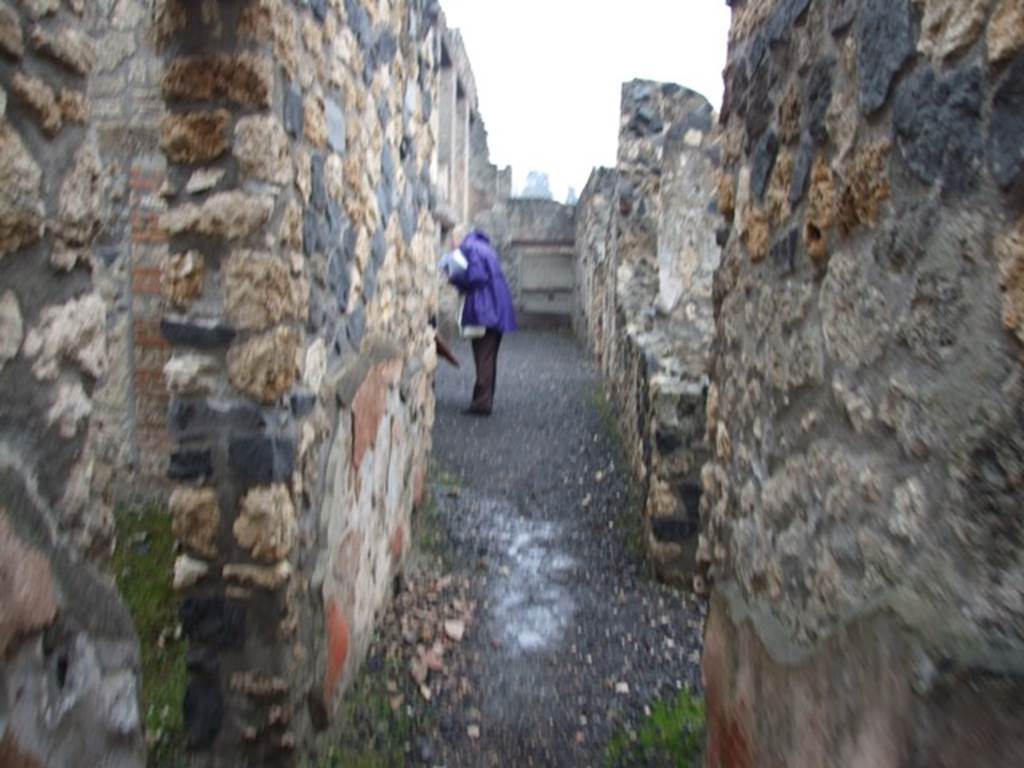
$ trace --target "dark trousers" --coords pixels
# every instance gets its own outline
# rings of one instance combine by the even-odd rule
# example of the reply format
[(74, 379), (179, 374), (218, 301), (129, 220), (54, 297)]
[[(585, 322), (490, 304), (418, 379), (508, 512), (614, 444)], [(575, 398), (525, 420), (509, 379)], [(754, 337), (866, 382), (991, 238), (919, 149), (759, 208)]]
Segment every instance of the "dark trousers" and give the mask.
[(470, 408), (471, 412), (487, 414), (491, 413), (496, 383), (496, 372), (497, 358), (502, 336), (499, 332), (488, 329), (485, 335), (472, 341), (476, 375), (476, 381), (473, 391), (473, 396)]

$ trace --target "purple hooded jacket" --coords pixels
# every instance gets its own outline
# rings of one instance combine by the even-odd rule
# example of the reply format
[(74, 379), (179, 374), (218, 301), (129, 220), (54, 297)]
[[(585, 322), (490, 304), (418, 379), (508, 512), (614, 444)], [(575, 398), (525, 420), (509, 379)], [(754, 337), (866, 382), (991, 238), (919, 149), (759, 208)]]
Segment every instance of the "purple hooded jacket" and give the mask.
[(466, 297), (462, 320), (462, 326), (478, 325), (503, 333), (515, 331), (517, 326), (512, 297), (495, 251), (486, 235), (474, 229), (458, 247), (468, 262), (467, 268), (451, 277), (450, 281)]

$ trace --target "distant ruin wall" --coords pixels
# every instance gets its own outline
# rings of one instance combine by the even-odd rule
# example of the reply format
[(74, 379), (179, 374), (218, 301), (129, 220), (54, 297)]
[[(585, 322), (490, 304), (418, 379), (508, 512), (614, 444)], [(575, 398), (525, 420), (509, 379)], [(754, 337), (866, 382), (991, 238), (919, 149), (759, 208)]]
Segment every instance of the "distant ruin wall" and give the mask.
[(92, 113), (91, 78), (104, 61), (97, 31), (107, 23), (93, 3), (34, 0), (17, 3), (0, 2), (0, 432), (0, 764), (21, 766), (68, 765), (140, 766), (145, 758), (139, 702), (140, 666), (138, 643), (130, 618), (101, 567), (114, 541), (108, 481), (96, 446), (102, 441), (103, 384), (111, 369), (107, 338), (112, 317), (105, 299), (102, 233), (114, 207), (111, 178), (101, 160), (102, 134)]
[(476, 214), (473, 224), (487, 233), (499, 251), (503, 269), (510, 286), (518, 315), (527, 322), (533, 317), (540, 319), (570, 318), (573, 304), (574, 282), (574, 248), (575, 230), (574, 207), (549, 200), (513, 198), (501, 201), (487, 210)]
[(711, 297), (712, 274), (718, 265), (719, 251), (715, 241), (714, 166), (717, 161), (712, 108), (700, 95), (675, 85), (636, 81), (623, 85), (618, 168), (595, 170), (582, 194), (576, 212), (576, 330), (590, 344), (602, 372), (634, 472), (644, 492), (645, 522), (649, 549), (658, 572), (666, 580), (688, 585), (694, 575), (699, 522), (700, 470), (707, 456), (703, 413), (713, 327)]
[(160, 268), (161, 334), (171, 352), (164, 370), (169, 393), (171, 512), (183, 552), (174, 570), (190, 657), (184, 720), (199, 764), (287, 764), (329, 742), (331, 714), (364, 657), (376, 619), (411, 541), (411, 513), (423, 495), (434, 410), (432, 379), (436, 361), (429, 319), (435, 310), (434, 272), (440, 238), (432, 206), (438, 30), (435, 4), (261, 0), (197, 3), (169, 0), (158, 19), (163, 64), (160, 87), (168, 111), (160, 127), (167, 168), (159, 230), (168, 243)]
[(724, 105), (719, 206), (729, 226), (722, 265), (715, 276), (716, 341), (707, 416), (713, 459), (704, 470), (702, 557), (714, 585), (704, 658), (711, 766), (881, 766), (1010, 765), (1024, 763), (1024, 517), (1024, 323), (1024, 8), (1018, 0), (833, 0), (734, 3)]

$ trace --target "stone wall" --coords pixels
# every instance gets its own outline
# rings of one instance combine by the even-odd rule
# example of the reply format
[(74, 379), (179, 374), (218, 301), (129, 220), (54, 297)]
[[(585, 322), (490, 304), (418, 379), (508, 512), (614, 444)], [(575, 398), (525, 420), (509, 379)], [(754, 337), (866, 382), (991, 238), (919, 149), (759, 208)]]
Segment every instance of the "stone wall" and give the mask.
[(162, 332), (172, 354), (164, 370), (170, 394), (169, 427), (175, 443), (168, 470), (174, 484), (169, 504), (183, 552), (174, 570), (190, 657), (185, 717), (192, 748), (212, 764), (288, 762), (316, 745), (369, 643), (376, 613), (387, 598), (409, 542), (412, 507), (423, 493), (434, 406), (431, 382), (436, 362), (429, 319), (436, 309), (433, 275), (440, 237), (432, 206), (431, 172), (435, 150), (432, 106), (436, 101), (437, 8), (433, 4), (255, 0), (190, 3), (167, 0), (157, 18), (163, 61), (161, 90), (168, 112), (161, 125), (161, 145), (167, 158), (166, 211), (158, 221), (170, 244), (161, 268)]
[(93, 31), (105, 22), (93, 3), (28, 0), (18, 3), (0, 2), (0, 392), (0, 720), (0, 762), (4, 765), (142, 765), (143, 745), (139, 707), (139, 651), (132, 623), (115, 590), (99, 567), (112, 544), (113, 528), (108, 496), (109, 477), (97, 460), (96, 446), (101, 440), (102, 385), (108, 371), (108, 316), (101, 235), (111, 207), (110, 179), (101, 162), (102, 133), (93, 118), (90, 78), (105, 59)]
[(675, 85), (636, 81), (623, 85), (618, 168), (595, 170), (580, 198), (576, 215), (577, 289), (576, 331), (588, 340), (599, 365), (645, 500), (645, 528), (650, 552), (658, 572), (664, 579), (687, 584), (695, 574), (695, 554), (699, 528), (700, 470), (706, 458), (703, 414), (713, 326), (710, 283), (720, 256), (715, 240), (714, 169), (719, 154), (712, 132), (712, 107), (698, 94)]
[(704, 470), (702, 559), (709, 565), (713, 589), (704, 663), (709, 722), (708, 765), (871, 766), (1009, 765), (1024, 762), (1021, 722), (1024, 693), (1024, 550), (1021, 505), (1024, 489), (1024, 383), (1021, 276), (1024, 257), (1024, 6), (1017, 0), (782, 0), (735, 3), (726, 79), (719, 206), (729, 225), (722, 265), (715, 277), (716, 349), (706, 415), (714, 457)]

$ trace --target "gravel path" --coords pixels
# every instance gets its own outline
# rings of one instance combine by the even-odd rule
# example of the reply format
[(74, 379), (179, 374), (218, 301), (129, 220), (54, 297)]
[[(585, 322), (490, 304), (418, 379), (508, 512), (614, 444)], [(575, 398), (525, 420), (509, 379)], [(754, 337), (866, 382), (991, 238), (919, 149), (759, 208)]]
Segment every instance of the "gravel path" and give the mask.
[(637, 542), (638, 511), (629, 493), (628, 474), (600, 403), (594, 369), (570, 334), (535, 331), (506, 336), (501, 349), (494, 413), (487, 419), (463, 414), (473, 383), (472, 353), (466, 341), (454, 345), (463, 365), (460, 371), (443, 364), (437, 379), (437, 421), (434, 434), (435, 465), (456, 482), (434, 485), (438, 524), (453, 576), (464, 581), (477, 610), (457, 651), (470, 694), (436, 702), (439, 732), (420, 746), (425, 762), (449, 766), (602, 766), (608, 738), (642, 720), (646, 707), (686, 686), (699, 687), (699, 654), (704, 605), (652, 581)]

